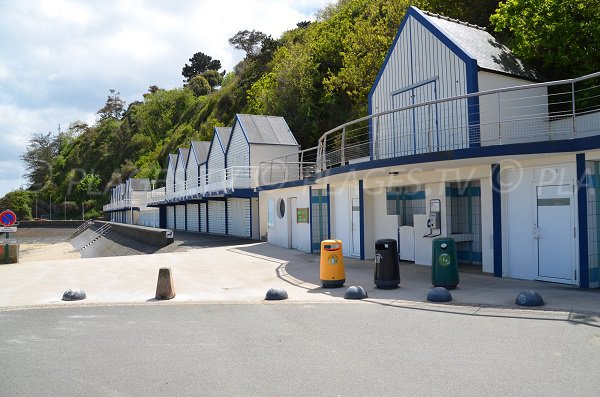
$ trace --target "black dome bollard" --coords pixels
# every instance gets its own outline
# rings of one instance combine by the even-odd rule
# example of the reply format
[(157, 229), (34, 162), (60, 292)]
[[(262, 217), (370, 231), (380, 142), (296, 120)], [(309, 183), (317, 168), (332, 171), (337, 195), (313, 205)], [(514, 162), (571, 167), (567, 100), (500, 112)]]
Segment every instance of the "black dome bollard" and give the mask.
[(433, 287), (429, 292), (427, 296), (427, 301), (434, 302), (447, 302), (452, 301), (452, 297), (450, 293), (446, 288), (442, 287)]
[(82, 300), (86, 299), (86, 294), (83, 290), (79, 289), (70, 289), (66, 291), (65, 291), (62, 297), (63, 302), (64, 301), (75, 301)]
[(361, 286), (351, 286), (349, 287), (348, 287), (344, 295), (344, 299), (359, 300), (364, 299), (368, 297), (366, 290)]
[(521, 306), (535, 307), (544, 305), (544, 301), (540, 294), (533, 290), (527, 290), (519, 293), (516, 299), (515, 304)]
[(265, 298), (265, 300), (283, 300), (288, 299), (288, 296), (287, 291), (281, 288), (270, 288), (267, 292)]

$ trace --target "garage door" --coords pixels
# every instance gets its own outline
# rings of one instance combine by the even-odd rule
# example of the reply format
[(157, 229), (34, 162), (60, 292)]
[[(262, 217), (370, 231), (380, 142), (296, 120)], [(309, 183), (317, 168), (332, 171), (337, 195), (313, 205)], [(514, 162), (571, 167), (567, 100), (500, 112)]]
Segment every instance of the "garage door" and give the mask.
[(245, 237), (250, 237), (250, 199), (228, 199), (227, 203), (228, 207), (228, 231), (230, 235)]
[(176, 219), (175, 226), (177, 230), (185, 230), (185, 224), (186, 220), (185, 213), (185, 205), (177, 205), (176, 208)]
[(209, 217), (208, 222), (208, 230), (210, 233), (221, 234), (225, 234), (226, 230), (225, 201), (209, 201), (208, 204)]
[(207, 231), (207, 211), (206, 213), (207, 204), (205, 203), (201, 203), (199, 204), (200, 214), (200, 232), (206, 233)]
[(174, 229), (175, 227), (175, 222), (174, 224), (175, 218), (175, 208), (172, 206), (167, 206), (167, 228), (170, 229)]
[(190, 231), (198, 232), (199, 230), (198, 204), (187, 204), (187, 230)]

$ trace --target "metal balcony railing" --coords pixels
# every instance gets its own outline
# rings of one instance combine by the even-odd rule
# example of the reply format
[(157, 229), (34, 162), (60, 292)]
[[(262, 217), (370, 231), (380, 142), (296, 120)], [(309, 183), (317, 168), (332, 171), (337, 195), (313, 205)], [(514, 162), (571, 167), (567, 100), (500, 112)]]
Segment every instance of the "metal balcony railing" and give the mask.
[(497, 89), (420, 103), (374, 114), (346, 123), (324, 133), (319, 140), (316, 147), (260, 163), (259, 181), (261, 185), (273, 184), (303, 179), (330, 168), (361, 162), (442, 151), (457, 150), (475, 147), (560, 140), (600, 135), (600, 71), (580, 78)]
[(177, 182), (168, 189), (164, 187), (148, 193), (148, 203), (153, 204), (157, 204), (163, 202), (173, 202), (184, 201), (191, 198), (199, 198), (206, 195), (221, 194), (234, 191), (236, 189), (242, 189), (255, 188), (258, 184), (258, 167), (250, 166), (235, 166), (214, 171), (205, 175), (201, 175), (195, 180)]
[(134, 199), (123, 199), (112, 202), (103, 206), (103, 211), (112, 211), (125, 209), (129, 209), (137, 207), (138, 208), (143, 207), (147, 205), (147, 201), (139, 198)]

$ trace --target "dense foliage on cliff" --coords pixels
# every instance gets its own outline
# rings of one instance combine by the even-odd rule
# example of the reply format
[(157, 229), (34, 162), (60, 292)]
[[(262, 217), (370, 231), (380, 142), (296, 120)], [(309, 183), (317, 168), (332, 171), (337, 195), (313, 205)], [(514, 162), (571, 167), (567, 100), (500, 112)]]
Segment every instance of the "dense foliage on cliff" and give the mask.
[[(57, 135), (38, 134), (32, 140), (25, 156), (32, 191), (43, 201), (73, 202), (74, 211), (84, 205), (94, 215), (101, 204), (107, 202), (109, 189), (133, 175), (160, 181), (164, 177), (167, 155), (195, 140), (210, 140), (214, 126), (231, 126), (236, 113), (272, 114), (284, 117), (303, 148), (312, 147), (323, 132), (353, 118), (364, 116), (367, 110), (367, 96), (409, 4), (437, 13), (494, 29), (524, 57), (549, 77), (572, 77), (566, 61), (570, 55), (577, 60), (594, 49), (590, 39), (599, 28), (597, 7), (582, 7), (583, 0), (563, 2), (556, 0), (510, 0), (500, 7), (498, 0), (471, 1), (467, 0), (341, 0), (319, 11), (316, 22), (302, 22), (276, 39), (257, 31), (241, 31), (229, 40), (234, 48), (245, 52), (245, 58), (226, 76), (219, 74), (220, 62), (203, 53), (196, 53), (183, 68), (184, 87), (166, 90), (152, 85), (139, 101), (126, 105), (112, 89), (106, 103), (99, 111), (96, 123), (91, 126), (75, 121), (68, 130)], [(573, 49), (551, 33), (569, 25), (568, 36), (576, 37), (577, 32), (585, 32)], [(595, 51), (594, 58), (586, 63), (577, 61), (576, 74), (591, 72), (599, 52)], [(557, 52), (558, 59), (552, 60), (552, 52)], [(45, 156), (40, 163), (37, 152)], [(595, 15), (590, 21), (582, 19)], [(559, 6), (566, 2), (573, 6)]]

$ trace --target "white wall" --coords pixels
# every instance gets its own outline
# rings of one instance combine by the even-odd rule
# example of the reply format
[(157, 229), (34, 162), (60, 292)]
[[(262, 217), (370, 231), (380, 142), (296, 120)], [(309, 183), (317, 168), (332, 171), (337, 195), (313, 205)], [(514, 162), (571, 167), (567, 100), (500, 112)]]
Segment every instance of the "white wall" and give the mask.
[[(296, 222), (296, 214), (291, 211), (289, 207), (290, 198), (296, 197), (297, 208), (309, 208), (310, 199), (308, 186), (280, 189), (276, 191), (264, 191), (260, 192), (259, 205), (261, 236), (264, 235), (266, 230), (268, 237), (267, 241), (271, 244), (287, 248), (289, 248), (290, 240), (290, 236), (291, 222)], [(298, 250), (306, 252), (310, 252), (311, 249), (310, 244), (310, 223), (297, 224), (295, 229), (298, 233), (295, 237), (298, 243)], [(269, 201), (272, 199), (276, 207), (279, 199), (283, 199), (286, 204), (286, 209), (284, 217), (280, 218), (275, 209), (274, 225), (268, 226), (268, 212)]]
[[(254, 166), (258, 166), (261, 162), (284, 156), (296, 154), (300, 148), (297, 146), (271, 145), (261, 145), (255, 144), (251, 145), (250, 152), (250, 165)], [(296, 160), (290, 160), (293, 161), (298, 161), (296, 155)]]
[[(467, 94), (466, 64), (436, 37), (411, 16), (407, 21), (391, 53), (371, 98), (371, 110), (372, 114), (412, 104), (413, 99), (415, 103)], [(374, 129), (378, 136), (376, 152), (379, 158), (395, 157), (413, 150), (411, 138), (416, 125), (417, 136), (427, 134), (429, 124), (438, 126), (434, 135), (435, 145), (445, 150), (462, 147), (468, 143), (468, 129), (462, 120), (467, 120), (467, 100), (438, 104), (431, 109), (418, 108), (414, 125), (412, 118), (416, 112), (409, 111), (382, 117), (375, 121)], [(430, 79), (434, 81), (415, 90), (398, 93), (399, 91)], [(422, 139), (420, 146), (426, 143), (428, 139)], [(397, 146), (402, 142), (409, 147)]]
[(226, 155), (227, 159), (226, 163), (228, 168), (236, 166), (248, 166), (249, 164), (250, 149), (239, 122), (237, 122), (233, 130), (227, 149)]
[[(547, 118), (548, 114), (548, 107), (547, 88), (541, 87), (481, 96), (479, 97), (480, 107), (480, 133), (482, 146), (504, 143), (513, 143), (548, 140), (550, 136), (550, 124)], [(531, 81), (484, 71), (478, 72), (479, 90), (484, 91), (509, 87), (514, 87), (531, 84)]]

